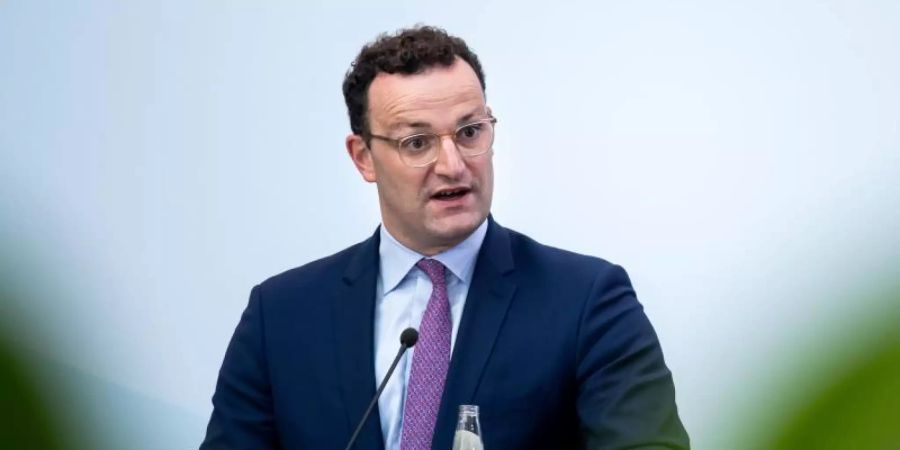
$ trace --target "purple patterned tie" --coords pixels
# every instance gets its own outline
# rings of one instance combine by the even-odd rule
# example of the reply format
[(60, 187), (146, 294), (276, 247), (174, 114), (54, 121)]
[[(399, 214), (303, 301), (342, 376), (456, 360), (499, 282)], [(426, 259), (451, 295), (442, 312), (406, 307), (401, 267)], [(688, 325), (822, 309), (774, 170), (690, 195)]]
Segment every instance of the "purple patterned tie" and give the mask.
[(415, 347), (408, 385), (402, 425), (401, 450), (430, 450), (439, 407), (450, 360), (450, 345), (452, 325), (449, 300), (446, 287), (445, 268), (439, 261), (431, 259), (422, 259), (416, 265), (427, 274), (432, 281), (433, 289), (419, 328), (419, 340)]

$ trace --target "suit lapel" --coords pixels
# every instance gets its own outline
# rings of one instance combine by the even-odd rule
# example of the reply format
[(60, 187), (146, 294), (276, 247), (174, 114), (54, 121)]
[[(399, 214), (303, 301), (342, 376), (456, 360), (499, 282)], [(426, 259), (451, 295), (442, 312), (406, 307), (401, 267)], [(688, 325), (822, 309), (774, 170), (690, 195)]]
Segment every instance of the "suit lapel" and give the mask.
[[(357, 425), (376, 390), (374, 366), (374, 320), (376, 280), (378, 269), (379, 234), (377, 229), (375, 235), (362, 243), (352, 258), (344, 274), (340, 288), (336, 290), (332, 303), (334, 307), (335, 354), (348, 424), (348, 438)], [(377, 407), (367, 421), (358, 439), (355, 449), (383, 449), (383, 435), (381, 431), (379, 415)]]
[(460, 404), (471, 404), (482, 374), (493, 348), (495, 340), (502, 325), (516, 287), (514, 268), (508, 230), (496, 224), (490, 216), (488, 231), (479, 253), (471, 285), (468, 292), (455, 343), (435, 430), (432, 447), (436, 449), (450, 449)]

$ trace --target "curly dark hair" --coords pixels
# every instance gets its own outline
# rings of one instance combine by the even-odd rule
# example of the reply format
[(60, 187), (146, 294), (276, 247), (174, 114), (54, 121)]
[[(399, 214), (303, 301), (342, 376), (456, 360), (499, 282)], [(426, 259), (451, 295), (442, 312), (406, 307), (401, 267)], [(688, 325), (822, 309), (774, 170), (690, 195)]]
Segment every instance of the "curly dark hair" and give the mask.
[(445, 30), (436, 27), (420, 25), (412, 28), (398, 30), (394, 35), (382, 34), (374, 41), (364, 46), (346, 74), (343, 83), (343, 92), (348, 112), (352, 132), (368, 138), (370, 131), (366, 112), (368, 108), (368, 89), (377, 74), (382, 72), (387, 73), (415, 74), (438, 65), (446, 67), (452, 65), (455, 57), (459, 57), (471, 66), (478, 78), (483, 92), (485, 88), (485, 77), (477, 55), (471, 51), (462, 39), (448, 34)]

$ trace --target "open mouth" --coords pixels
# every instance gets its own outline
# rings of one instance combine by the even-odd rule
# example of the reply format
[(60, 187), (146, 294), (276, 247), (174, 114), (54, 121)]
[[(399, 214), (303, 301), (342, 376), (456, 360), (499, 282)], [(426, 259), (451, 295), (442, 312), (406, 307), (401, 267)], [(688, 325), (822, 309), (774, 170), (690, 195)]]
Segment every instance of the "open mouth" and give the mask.
[(457, 188), (453, 189), (449, 189), (441, 190), (430, 197), (433, 199), (443, 201), (448, 201), (457, 199), (461, 198), (467, 194), (471, 191), (469, 188)]

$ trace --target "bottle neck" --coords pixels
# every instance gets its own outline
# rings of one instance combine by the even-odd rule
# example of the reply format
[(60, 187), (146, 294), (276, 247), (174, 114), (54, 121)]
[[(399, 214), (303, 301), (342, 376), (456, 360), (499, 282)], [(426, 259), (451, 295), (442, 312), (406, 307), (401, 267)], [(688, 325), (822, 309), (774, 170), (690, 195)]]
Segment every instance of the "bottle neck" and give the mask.
[(463, 430), (471, 432), (477, 435), (480, 435), (480, 427), (478, 406), (474, 405), (461, 405), (458, 418), (457, 430)]
[(453, 450), (485, 450), (481, 438), (481, 432), (480, 428), (478, 406), (474, 405), (460, 405), (457, 428), (454, 440)]

